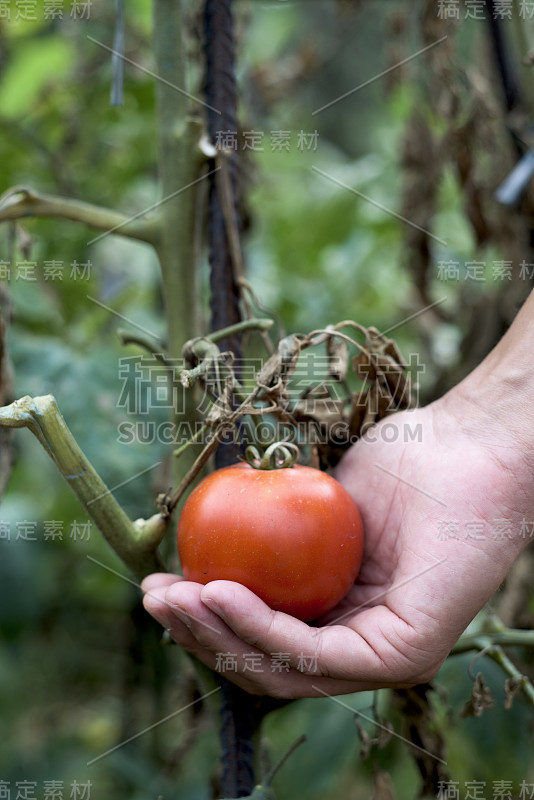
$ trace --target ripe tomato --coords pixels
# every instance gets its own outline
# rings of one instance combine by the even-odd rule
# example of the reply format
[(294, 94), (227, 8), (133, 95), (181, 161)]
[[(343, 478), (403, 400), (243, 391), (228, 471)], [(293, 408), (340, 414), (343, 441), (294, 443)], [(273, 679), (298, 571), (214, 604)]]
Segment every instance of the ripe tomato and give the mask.
[(192, 493), (185, 504), (178, 522), (178, 550), (184, 578), (204, 584), (219, 579), (236, 581), (249, 588), (273, 609), (285, 612), (306, 621), (313, 620), (331, 609), (346, 595), (358, 573), (363, 553), (363, 528), (358, 508), (346, 490), (333, 478), (317, 469), (298, 465), (283, 469), (263, 470), (241, 463), (211, 473)]

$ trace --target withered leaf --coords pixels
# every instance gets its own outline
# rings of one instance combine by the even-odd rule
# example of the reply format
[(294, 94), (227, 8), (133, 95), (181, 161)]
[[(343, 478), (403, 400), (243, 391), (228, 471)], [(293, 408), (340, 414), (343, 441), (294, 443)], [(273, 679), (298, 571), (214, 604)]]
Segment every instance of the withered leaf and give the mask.
[(347, 373), (349, 362), (348, 346), (346, 341), (335, 336), (329, 336), (326, 342), (326, 350), (329, 375), (336, 381), (343, 381)]
[(507, 678), (504, 685), (505, 695), (504, 707), (506, 710), (510, 710), (512, 706), (514, 697), (524, 684), (525, 680), (524, 676)]
[(471, 697), (466, 703), (459, 716), (463, 718), (472, 717), (480, 717), (485, 710), (492, 708), (494, 700), (481, 672), (476, 675), (473, 687)]
[(225, 380), (224, 390), (216, 399), (213, 403), (206, 417), (206, 423), (210, 426), (224, 422), (232, 415), (232, 398), (233, 378), (228, 375)]
[[(351, 432), (359, 437), (372, 425), (392, 412), (413, 406), (411, 381), (406, 371), (406, 365), (395, 342), (382, 334), (375, 328), (371, 327), (366, 329), (364, 349), (352, 360), (353, 370), (365, 383), (364, 389), (354, 396), (350, 424)], [(361, 408), (365, 401), (365, 409)]]
[(278, 352), (269, 357), (269, 358), (258, 372), (256, 376), (257, 384), (263, 388), (270, 389), (280, 382), (281, 362), (281, 357)]
[(410, 750), (421, 777), (420, 796), (430, 796), (434, 797), (438, 794), (440, 782), (447, 778), (445, 767), (445, 743), (441, 729), (437, 721), (432, 699), (434, 691), (432, 684), (424, 683), (405, 689), (395, 690), (393, 696), (395, 703), (399, 708), (404, 718), (404, 728), (402, 732), (405, 740), (415, 745)]
[(357, 715), (355, 717), (355, 723), (361, 742), (360, 759), (365, 760), (373, 747), (380, 749), (386, 746), (391, 739), (393, 730), (392, 724), (384, 717), (377, 714), (375, 718), (376, 720), (376, 734), (372, 738), (360, 721)]
[(388, 772), (384, 770), (378, 769), (373, 773), (373, 791), (370, 800), (395, 800), (396, 797), (392, 780)]
[(301, 338), (296, 335), (289, 335), (280, 340), (278, 347), (278, 351), (281, 358), (282, 376), (285, 383), (295, 369), (301, 350)]
[(295, 369), (301, 349), (301, 339), (296, 335), (290, 335), (281, 339), (278, 345), (278, 351), (270, 357), (256, 376), (257, 384), (267, 391), (275, 392), (282, 391), (286, 386), (289, 378)]
[(357, 716), (355, 716), (355, 723), (361, 743), (361, 746), (359, 756), (360, 760), (365, 760), (368, 756), (370, 752), (371, 748), (371, 738), (367, 732)]

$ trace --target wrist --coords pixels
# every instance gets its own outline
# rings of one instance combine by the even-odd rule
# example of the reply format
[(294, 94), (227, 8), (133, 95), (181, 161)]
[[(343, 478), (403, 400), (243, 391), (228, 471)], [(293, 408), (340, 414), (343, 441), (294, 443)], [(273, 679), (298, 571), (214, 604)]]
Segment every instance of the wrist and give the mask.
[(489, 538), (491, 548), (500, 559), (512, 563), (524, 548), (534, 541), (534, 405), (534, 387), (529, 391), (530, 377), (505, 368), (486, 371), (486, 361), (479, 368), (437, 402), (449, 422), (451, 441), (456, 438), (459, 447), (469, 448), (470, 442), (481, 450), (489, 468), (485, 487), (498, 512), (487, 524), (493, 531)]
[(489, 448), (508, 470), (524, 483), (526, 493), (532, 496), (534, 492), (529, 486), (534, 475), (534, 371), (532, 367), (532, 354), (534, 350), (534, 290), (527, 299), (510, 328), (496, 346), (477, 368), (443, 398), (444, 404), (455, 416), (468, 435), (475, 436)]

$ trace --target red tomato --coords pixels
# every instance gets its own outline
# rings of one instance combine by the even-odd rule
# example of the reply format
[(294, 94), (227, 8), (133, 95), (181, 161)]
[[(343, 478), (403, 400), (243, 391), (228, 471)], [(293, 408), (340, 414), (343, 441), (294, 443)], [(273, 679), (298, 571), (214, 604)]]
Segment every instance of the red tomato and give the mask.
[(255, 469), (244, 462), (213, 472), (198, 485), (185, 504), (178, 523), (178, 550), (184, 578), (204, 584), (217, 579), (236, 581), (249, 588), (273, 609), (285, 612), (306, 621), (313, 620), (331, 609), (347, 594), (359, 571), (363, 549), (363, 528), (358, 508), (346, 490), (333, 478), (320, 470), (298, 465), (290, 468), (269, 470)]

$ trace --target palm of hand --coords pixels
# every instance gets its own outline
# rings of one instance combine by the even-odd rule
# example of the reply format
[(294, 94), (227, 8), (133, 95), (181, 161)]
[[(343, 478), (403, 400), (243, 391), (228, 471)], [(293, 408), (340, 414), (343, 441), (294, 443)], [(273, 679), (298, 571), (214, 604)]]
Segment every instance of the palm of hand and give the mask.
[[(404, 687), (432, 678), (461, 632), (497, 587), (512, 562), (509, 543), (503, 542), (502, 558), (495, 559), (495, 547), (488, 554), (484, 536), (466, 538), (465, 531), (481, 529), (503, 505), (510, 506), (514, 490), (502, 479), (505, 472), (489, 448), (462, 432), (442, 401), (420, 411), (398, 414), (388, 420), (389, 442), (382, 437), (383, 425), (374, 429), (372, 441), (361, 440), (347, 455), (335, 473), (361, 507), (366, 537), (364, 561), (358, 581), (340, 605), (319, 621), (322, 627), (311, 627), (287, 615), (274, 612), (244, 587), (228, 581), (216, 581), (204, 587), (170, 575), (151, 575), (144, 583), (146, 608), (164, 624), (176, 640), (212, 668), (220, 667), (220, 654), (233, 654), (237, 667), (225, 675), (250, 692), (289, 697), (335, 694), (389, 686)], [(402, 442), (408, 421), (411, 429), (420, 424), (421, 441)], [(260, 672), (247, 666), (247, 655), (271, 659)], [(444, 522), (458, 521), (457, 537), (439, 535)], [(287, 668), (272, 669), (272, 656), (287, 664)], [(392, 444), (392, 424), (400, 434)]]

